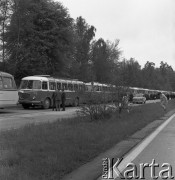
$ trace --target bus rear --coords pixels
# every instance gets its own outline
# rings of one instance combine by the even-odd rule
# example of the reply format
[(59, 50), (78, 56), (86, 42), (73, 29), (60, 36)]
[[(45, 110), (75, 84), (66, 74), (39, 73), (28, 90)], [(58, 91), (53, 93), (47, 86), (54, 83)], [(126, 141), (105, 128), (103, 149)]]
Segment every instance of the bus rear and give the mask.
[(11, 74), (4, 72), (0, 72), (0, 108), (5, 108), (5, 107), (17, 105), (18, 99), (18, 91), (16, 87), (16, 84), (14, 78)]

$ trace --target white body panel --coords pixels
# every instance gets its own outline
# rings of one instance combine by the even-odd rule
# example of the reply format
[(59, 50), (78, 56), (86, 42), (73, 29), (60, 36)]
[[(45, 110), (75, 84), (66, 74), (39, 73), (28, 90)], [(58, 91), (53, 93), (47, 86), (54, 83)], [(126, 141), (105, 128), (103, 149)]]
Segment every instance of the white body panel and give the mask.
[(0, 108), (3, 108), (9, 106), (17, 105), (18, 99), (18, 91), (16, 90), (0, 90)]

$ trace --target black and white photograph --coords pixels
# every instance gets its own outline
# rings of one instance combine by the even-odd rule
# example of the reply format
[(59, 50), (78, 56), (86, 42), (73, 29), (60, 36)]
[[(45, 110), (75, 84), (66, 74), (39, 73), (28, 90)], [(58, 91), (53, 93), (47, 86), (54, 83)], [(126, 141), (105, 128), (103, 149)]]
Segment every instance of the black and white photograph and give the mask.
[(0, 0), (0, 180), (105, 180), (132, 179), (159, 180), (175, 178), (175, 12), (175, 0), (170, 0)]

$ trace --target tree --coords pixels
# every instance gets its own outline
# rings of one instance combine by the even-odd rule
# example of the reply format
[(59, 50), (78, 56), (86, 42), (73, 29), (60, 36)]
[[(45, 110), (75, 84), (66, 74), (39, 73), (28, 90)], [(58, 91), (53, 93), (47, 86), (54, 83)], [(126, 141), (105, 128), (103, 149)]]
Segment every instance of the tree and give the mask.
[(5, 46), (5, 42), (4, 35), (5, 33), (10, 20), (11, 14), (11, 9), (13, 2), (12, 0), (4, 0), (0, 1), (0, 59), (2, 62), (2, 66), (3, 66), (2, 68), (5, 72), (6, 70), (6, 69), (5, 63), (7, 62), (5, 62), (7, 57), (6, 58)]
[(108, 58), (110, 69), (109, 73), (110, 75), (110, 82), (107, 83), (115, 84), (116, 74), (115, 74), (118, 69), (117, 69), (119, 64), (119, 60), (122, 53), (123, 52), (119, 49), (118, 44), (119, 46), (119, 40), (117, 39), (113, 42), (112, 42), (108, 40), (106, 42), (107, 46)]
[(24, 76), (38, 74), (64, 74), (64, 68), (66, 67), (66, 63), (67, 57), (69, 53), (69, 48), (72, 42), (72, 24), (73, 20), (70, 17), (66, 8), (63, 7), (61, 3), (55, 2), (51, 0), (37, 0), (39, 1), (31, 0), (19, 0), (15, 1), (15, 5), (13, 8), (13, 13), (10, 24), (7, 29), (6, 36), (7, 48), (9, 56), (9, 62), (14, 64), (11, 70), (19, 80)]
[(141, 85), (141, 67), (137, 61), (134, 58), (130, 58), (130, 60), (128, 60), (124, 58), (119, 65), (118, 72), (119, 70), (118, 77), (119, 75), (118, 80), (121, 86), (127, 86), (136, 87), (140, 87)]
[(144, 88), (154, 88), (155, 83), (154, 78), (155, 80), (155, 63), (147, 61), (145, 65), (144, 66), (143, 70), (142, 71), (143, 76), (142, 76), (144, 80), (142, 85), (143, 85)]
[(97, 81), (102, 83), (110, 81), (109, 80), (109, 73), (110, 67), (108, 61), (107, 62), (108, 56), (107, 45), (105, 41), (101, 38), (99, 40), (95, 42), (93, 48), (92, 59), (94, 66), (94, 70), (96, 78), (96, 82)]
[(119, 41), (117, 40), (114, 42), (107, 41), (105, 42), (101, 37), (98, 41), (94, 41), (92, 48), (92, 53), (91, 58), (93, 63), (95, 78), (96, 76), (96, 81), (103, 83), (113, 83), (114, 81), (115, 76), (115, 72), (119, 58), (121, 52), (120, 51), (118, 47)]
[(164, 61), (161, 61), (160, 66), (159, 70), (160, 69), (161, 82), (162, 84), (162, 89), (167, 90), (172, 90), (173, 85), (174, 83), (173, 84), (174, 73), (172, 67), (168, 65), (169, 64), (162, 62)]
[(75, 41), (74, 47), (75, 45), (74, 52), (74, 57), (72, 65), (72, 72), (74, 72), (74, 77), (75, 77), (81, 80), (87, 81), (90, 79), (89, 76), (90, 63), (89, 65), (90, 55), (91, 43), (95, 35), (95, 32), (96, 30), (94, 26), (91, 26), (86, 23), (85, 18), (84, 20), (81, 16), (77, 18), (74, 27), (74, 43)]

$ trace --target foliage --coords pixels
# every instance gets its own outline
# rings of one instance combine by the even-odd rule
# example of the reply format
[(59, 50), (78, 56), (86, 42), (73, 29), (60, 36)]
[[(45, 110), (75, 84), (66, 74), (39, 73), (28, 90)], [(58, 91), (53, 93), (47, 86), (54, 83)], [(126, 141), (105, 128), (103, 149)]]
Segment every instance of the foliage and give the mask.
[(119, 63), (117, 68), (115, 72), (115, 84), (119, 86), (134, 87), (140, 87), (149, 89), (153, 89), (171, 91), (175, 91), (175, 87), (173, 82), (174, 76), (175, 78), (175, 73), (172, 68), (172, 67), (162, 61), (159, 68), (158, 67), (156, 68), (154, 63), (152, 62), (147, 61), (145, 65), (142, 69), (138, 62), (138, 61), (133, 58), (130, 58), (130, 60), (124, 59)]
[(91, 26), (86, 23), (85, 18), (84, 20), (81, 16), (77, 18), (74, 25), (74, 49), (73, 54), (74, 60), (73, 58), (71, 70), (73, 77), (86, 81), (90, 81), (89, 74), (89, 66), (90, 54), (91, 42), (93, 39), (95, 35), (95, 32), (96, 30), (94, 26)]
[(113, 42), (100, 38), (96, 41), (95, 37), (96, 29), (93, 25), (89, 25), (83, 17), (77, 17), (76, 21), (70, 17), (68, 9), (63, 6), (60, 2), (56, 2), (52, 0), (0, 0), (0, 70), (8, 72), (16, 76), (15, 77), (17, 85), (24, 76), (40, 74), (48, 74), (59, 77), (67, 77), (81, 80), (85, 82), (90, 82), (97, 81), (101, 83), (114, 84), (118, 86), (137, 87), (152, 89), (175, 91), (175, 85), (174, 81), (175, 77), (175, 73), (171, 66), (161, 60), (160, 67), (156, 67), (153, 62), (147, 61), (143, 69), (135, 58), (126, 59), (121, 57), (122, 52), (119, 48), (119, 40), (117, 39)]
[(105, 42), (101, 37), (99, 40), (94, 42), (92, 48), (92, 56), (93, 68), (95, 76), (95, 80), (102, 83), (109, 83), (113, 82), (115, 69), (116, 69), (120, 53), (121, 53), (118, 48), (119, 41), (117, 40), (113, 43), (109, 41)]
[(4, 35), (7, 29), (8, 24), (10, 23), (11, 13), (11, 8), (13, 4), (13, 0), (4, 0), (0, 1), (0, 52), (3, 52), (1, 53), (0, 54), (0, 60), (2, 61), (3, 69), (6, 70), (6, 61), (8, 57), (7, 57), (5, 45), (6, 44), (5, 40)]
[(97, 121), (106, 119), (111, 117), (112, 113), (115, 109), (113, 106), (110, 106), (105, 103), (108, 102), (108, 98), (106, 94), (104, 93), (100, 93), (100, 94), (93, 92), (89, 94), (88, 95), (87, 99), (88, 99), (86, 104), (79, 107), (81, 108), (77, 111), (77, 114), (81, 116), (85, 116), (89, 117), (91, 121)]
[(66, 64), (66, 57), (69, 51), (69, 47), (72, 41), (72, 19), (69, 15), (67, 9), (63, 7), (61, 3), (55, 2), (51, 0), (41, 0), (37, 1), (33, 0), (18, 0), (13, 8), (13, 14), (11, 20), (11, 22), (8, 27), (5, 35), (7, 43), (7, 48), (9, 56), (8, 62), (13, 64), (12, 70), (17, 78), (29, 75), (40, 74), (51, 74), (54, 72), (59, 72), (59, 74), (63, 73), (64, 68)]

